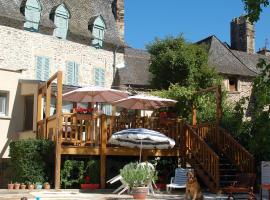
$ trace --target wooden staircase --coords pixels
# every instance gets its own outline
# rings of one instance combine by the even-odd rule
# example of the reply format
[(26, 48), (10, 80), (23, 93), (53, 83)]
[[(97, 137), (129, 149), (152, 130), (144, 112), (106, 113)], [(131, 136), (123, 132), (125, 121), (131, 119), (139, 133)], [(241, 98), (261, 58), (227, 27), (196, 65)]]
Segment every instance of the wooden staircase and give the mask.
[(180, 138), (181, 142), (183, 148), (181, 152), (184, 159), (184, 163), (187, 162), (195, 169), (197, 174), (204, 183), (212, 192), (216, 192), (220, 191), (224, 187), (229, 185), (234, 182), (237, 174), (240, 173), (249, 173), (253, 172), (253, 166), (254, 160), (252, 155), (248, 152), (229, 134), (222, 128), (218, 126), (214, 123), (209, 123), (201, 124), (194, 126), (184, 123), (184, 132)]

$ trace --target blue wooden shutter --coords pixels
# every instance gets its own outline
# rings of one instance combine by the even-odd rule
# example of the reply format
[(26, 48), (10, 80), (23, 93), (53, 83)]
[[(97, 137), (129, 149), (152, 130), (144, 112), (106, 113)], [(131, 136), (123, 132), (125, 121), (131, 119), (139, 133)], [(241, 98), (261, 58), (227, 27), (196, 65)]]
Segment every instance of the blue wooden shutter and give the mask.
[(99, 68), (95, 68), (94, 71), (94, 81), (96, 86), (99, 86), (100, 82), (99, 84), (99, 73), (100, 69)]
[(74, 85), (78, 85), (79, 83), (79, 64), (75, 63), (74, 64)]
[(103, 87), (105, 86), (105, 70), (104, 69), (100, 69), (100, 86), (104, 86)]
[(73, 81), (74, 67), (74, 62), (68, 61), (66, 67), (66, 83), (69, 85), (73, 85)]
[(54, 31), (54, 35), (57, 37), (64, 39), (66, 39), (68, 28), (68, 23), (70, 15), (69, 12), (64, 5), (65, 4), (62, 4), (56, 9), (55, 14), (54, 22), (56, 26), (56, 29)]
[(36, 79), (41, 80), (42, 80), (42, 57), (37, 56), (36, 59)]
[(50, 75), (50, 71), (49, 58), (45, 57), (43, 57), (43, 80), (46, 81), (49, 79)]
[(107, 115), (112, 115), (112, 105), (108, 104), (103, 104), (102, 109), (103, 113)]
[(92, 33), (93, 36), (92, 45), (97, 48), (101, 48), (103, 45), (104, 35), (104, 31), (106, 27), (105, 28), (105, 23), (102, 17), (100, 16), (98, 17), (97, 17), (93, 24), (93, 28)]
[(27, 0), (25, 8), (25, 18), (26, 22), (24, 23), (24, 27), (25, 29), (30, 31), (37, 32), (39, 27), (40, 17), (41, 12), (41, 8), (40, 4), (38, 0)]

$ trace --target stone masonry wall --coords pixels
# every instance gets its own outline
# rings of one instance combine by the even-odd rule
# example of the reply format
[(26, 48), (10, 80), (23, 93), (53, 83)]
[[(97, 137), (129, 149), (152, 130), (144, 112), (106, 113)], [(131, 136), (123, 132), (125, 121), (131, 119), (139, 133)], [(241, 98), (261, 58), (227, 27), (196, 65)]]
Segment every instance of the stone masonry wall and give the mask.
[[(63, 70), (63, 81), (65, 84), (65, 75), (66, 61), (76, 61), (79, 65), (79, 85), (83, 86), (86, 85), (94, 85), (94, 67), (105, 68), (105, 84), (108, 88), (112, 85), (113, 79), (113, 64), (114, 60), (113, 52), (111, 51), (101, 49), (97, 49), (93, 47), (61, 39), (51, 36), (38, 33), (34, 33), (4, 26), (0, 26), (0, 48), (1, 52), (0, 57), (0, 67), (10, 69), (26, 69), (22, 75), (23, 79), (35, 79), (35, 56), (44, 56), (50, 58), (50, 76), (54, 74), (58, 70)], [(122, 63), (124, 62), (124, 57), (123, 53), (116, 53), (116, 60), (115, 64)]]

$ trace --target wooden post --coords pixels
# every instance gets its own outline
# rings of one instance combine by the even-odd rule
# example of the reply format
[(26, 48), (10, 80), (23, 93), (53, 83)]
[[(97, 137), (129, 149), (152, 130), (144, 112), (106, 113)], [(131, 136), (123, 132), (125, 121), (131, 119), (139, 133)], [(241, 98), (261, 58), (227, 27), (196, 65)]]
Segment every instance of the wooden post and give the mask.
[(38, 88), (37, 95), (38, 93), (37, 102), (37, 123), (36, 127), (37, 133), (37, 138), (44, 138), (44, 131), (41, 131), (45, 128), (43, 127), (40, 131), (40, 133), (38, 127), (38, 123), (41, 119), (42, 121), (42, 115), (41, 117), (42, 113), (42, 91), (41, 93), (39, 89)]
[(48, 139), (48, 133), (49, 131), (47, 129), (47, 120), (50, 116), (50, 111), (51, 95), (51, 84), (49, 83), (50, 84), (46, 84), (46, 102), (45, 117), (45, 131), (46, 129), (45, 139)]
[(197, 117), (196, 108), (194, 104), (192, 106), (192, 125), (195, 126), (196, 126), (197, 122)]
[[(56, 136), (55, 159), (55, 189), (59, 189), (60, 187), (60, 178), (61, 160), (61, 149), (62, 131), (62, 120), (63, 122), (62, 115), (62, 73), (60, 70), (57, 75), (57, 100), (56, 111), (57, 119), (56, 132)], [(51, 86), (51, 83), (50, 84)]]
[(106, 155), (107, 137), (107, 126), (106, 115), (102, 115), (101, 118), (101, 144), (100, 149), (101, 147), (100, 154), (100, 176), (101, 188), (104, 189), (105, 189), (106, 185)]
[(221, 122), (222, 114), (222, 98), (221, 89), (221, 85), (219, 85), (216, 90), (216, 132), (217, 138), (216, 145), (219, 146), (220, 140), (219, 131), (219, 127)]
[(187, 130), (185, 124), (183, 124), (182, 136), (181, 138), (182, 140), (180, 145), (181, 151), (180, 149), (181, 159), (181, 166), (182, 168), (186, 168), (186, 161), (187, 163), (186, 155), (187, 157), (186, 153), (187, 149), (186, 146), (187, 148), (186, 141), (186, 137), (187, 133), (186, 132)]

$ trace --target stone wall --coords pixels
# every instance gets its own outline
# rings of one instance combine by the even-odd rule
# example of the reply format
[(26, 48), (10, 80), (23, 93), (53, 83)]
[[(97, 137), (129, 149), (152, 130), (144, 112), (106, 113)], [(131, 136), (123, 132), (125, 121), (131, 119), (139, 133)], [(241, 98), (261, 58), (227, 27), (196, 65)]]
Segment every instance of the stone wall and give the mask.
[(251, 100), (250, 102), (250, 98), (252, 94), (252, 87), (253, 81), (251, 78), (247, 78), (241, 77), (243, 78), (238, 78), (238, 81), (237, 86), (238, 90), (234, 92), (230, 92), (229, 89), (229, 79), (225, 77), (223, 82), (228, 92), (227, 95), (227, 100), (229, 104), (233, 105), (237, 102), (243, 97), (248, 97), (249, 99), (249, 101), (247, 101), (245, 106), (246, 110), (246, 114), (249, 114), (248, 110)]
[[(35, 56), (45, 56), (50, 58), (50, 75), (52, 75), (58, 70), (62, 70), (64, 75), (63, 79), (65, 84), (65, 75), (66, 61), (76, 61), (79, 65), (79, 85), (90, 85), (94, 84), (94, 67), (105, 68), (105, 84), (108, 88), (112, 85), (113, 79), (113, 72), (114, 56), (112, 51), (100, 49), (57, 38), (49, 35), (45, 35), (38, 33), (34, 33), (4, 26), (0, 26), (0, 47), (1, 51), (0, 58), (0, 67), (8, 69), (26, 69), (22, 75), (22, 79), (35, 79)], [(124, 57), (123, 53), (117, 53), (115, 64), (124, 63)]]

